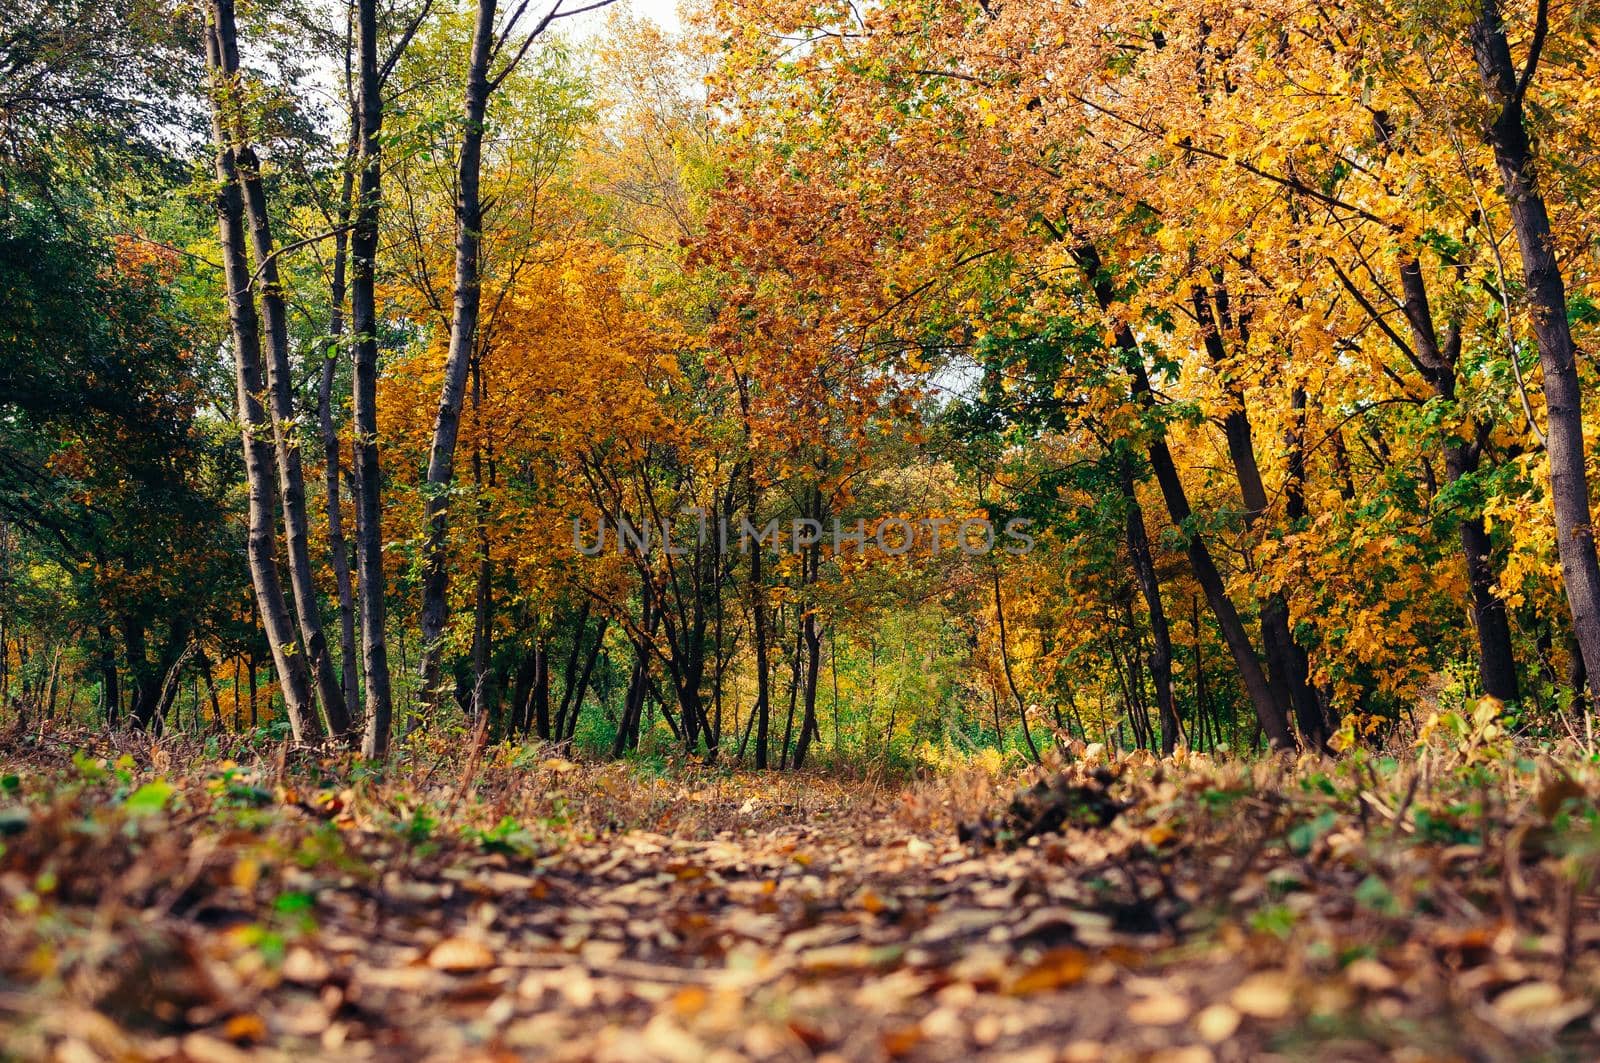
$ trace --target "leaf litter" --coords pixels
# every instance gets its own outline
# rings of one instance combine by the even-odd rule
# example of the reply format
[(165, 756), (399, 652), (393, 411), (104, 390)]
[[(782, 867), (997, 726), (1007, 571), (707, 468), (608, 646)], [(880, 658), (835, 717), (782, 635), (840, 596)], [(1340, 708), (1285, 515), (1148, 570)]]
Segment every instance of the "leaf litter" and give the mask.
[(0, 814), (0, 1037), (10, 1058), (63, 1060), (408, 1059), (431, 1060), (923, 1060), (1588, 1059), (1599, 1053), (1600, 933), (1593, 882), (1599, 846), (1592, 767), (1381, 762), (1066, 764), (1015, 787), (974, 773), (892, 787), (686, 767), (655, 775), (625, 764), (587, 765), (506, 748), (478, 761), (396, 765), (383, 778), (331, 757), (236, 750), (226, 758), (176, 739), (119, 750), (86, 733), (78, 749), (12, 737), (3, 758), (20, 780)]

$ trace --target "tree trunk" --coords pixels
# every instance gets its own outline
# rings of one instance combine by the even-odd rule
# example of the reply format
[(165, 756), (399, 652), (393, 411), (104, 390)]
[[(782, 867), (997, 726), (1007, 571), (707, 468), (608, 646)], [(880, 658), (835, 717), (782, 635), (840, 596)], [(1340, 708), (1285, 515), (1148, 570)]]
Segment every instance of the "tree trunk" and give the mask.
[[(751, 710), (755, 717), (755, 766), (757, 770), (766, 770), (769, 761), (770, 699), (770, 671), (769, 628), (765, 593), (761, 541), (748, 545), (750, 552), (749, 572), (757, 686), (757, 699)], [(757, 522), (757, 496), (752, 475), (747, 464), (746, 481), (751, 523)]]
[[(1474, 626), (1479, 646), (1480, 677), (1484, 692), (1504, 701), (1515, 701), (1520, 695), (1506, 604), (1494, 591), (1496, 576), (1490, 555), (1491, 544), (1483, 516), (1476, 510), (1461, 519), (1458, 532), (1467, 570)], [(1403, 309), (1411, 329), (1413, 354), (1425, 380), (1438, 398), (1453, 402), (1456, 394), (1456, 370), (1461, 337), (1458, 325), (1451, 323), (1441, 344), (1420, 264), (1414, 257), (1402, 264), (1400, 272), (1404, 297)], [(1448, 479), (1453, 484), (1477, 471), (1479, 460), (1478, 444), (1457, 441), (1446, 447), (1444, 455)], [(1476, 428), (1475, 419), (1468, 424)]]
[(378, 363), (375, 276), (381, 194), (381, 145), (382, 93), (377, 60), (377, 0), (357, 0), (358, 136), (359, 179), (351, 246), (351, 321), (354, 343), (352, 398), (354, 426), (353, 457), (356, 537), (362, 664), (365, 687), (365, 723), (361, 748), (365, 757), (381, 759), (387, 756), (391, 731), (392, 697), (386, 638), (385, 576), (383, 571), (381, 519), (381, 473), (377, 431), (376, 398)]
[[(805, 649), (805, 673), (803, 689), (803, 708), (800, 734), (794, 751), (793, 766), (797, 769), (802, 767), (813, 737), (818, 731), (816, 700), (820, 662), (820, 626), (817, 616), (817, 606), (814, 592), (808, 596), (801, 622), (801, 634)], [(819, 539), (810, 544), (803, 559), (803, 579), (813, 589), (819, 580), (821, 543)], [(822, 492), (818, 486), (813, 493), (812, 518), (820, 525), (823, 512)]]
[(1523, 96), (1535, 70), (1537, 56), (1530, 57), (1520, 78), (1512, 60), (1497, 0), (1484, 0), (1469, 35), (1486, 95), (1500, 110), (1488, 131), (1519, 246), (1525, 284), (1540, 355), (1547, 412), (1546, 434), (1550, 488), (1555, 512), (1558, 552), (1574, 630), (1588, 674), (1600, 674), (1600, 563), (1597, 559), (1585, 465), (1580, 383), (1554, 236), (1543, 196), (1539, 190), (1532, 149), (1524, 123)]
[(1172, 684), (1172, 653), (1170, 632), (1160, 593), (1160, 587), (1141, 508), (1137, 500), (1131, 459), (1124, 456), (1118, 458), (1120, 480), (1126, 508), (1126, 538), (1129, 551), (1149, 616), (1152, 642), (1149, 665), (1156, 692), (1161, 731), (1161, 749), (1165, 756), (1174, 753), (1180, 728)]
[(552, 730), (554, 738), (560, 739), (566, 736), (567, 717), (577, 673), (579, 658), (582, 652), (583, 637), (592, 605), (586, 598), (581, 607), (576, 622), (572, 625), (574, 634), (562, 673), (562, 697), (554, 716)]
[(780, 771), (788, 767), (792, 741), (795, 715), (801, 682), (801, 656), (804, 643), (802, 630), (797, 622), (796, 626), (794, 650), (791, 659), (789, 694), (786, 719), (780, 752), (779, 763)]
[(563, 694), (562, 711), (565, 727), (557, 735), (564, 741), (571, 742), (574, 737), (584, 701), (594, 669), (602, 651), (608, 620), (602, 617), (597, 627), (595, 640), (574, 686), (570, 684)]
[[(1183, 484), (1162, 432), (1153, 429), (1149, 443), (1149, 459), (1174, 526), (1184, 535), (1190, 565), (1205, 595), (1231, 654), (1261, 726), (1275, 747), (1292, 749), (1295, 744), (1283, 706), (1274, 696), (1248, 634), (1204, 540), (1192, 526), (1192, 514)], [(1135, 336), (1124, 324), (1115, 330), (1115, 344), (1125, 355), (1132, 378), (1132, 397), (1143, 409), (1154, 410), (1155, 398)], [(1112, 286), (1092, 245), (1083, 244), (1073, 252), (1102, 309), (1108, 309), (1113, 301)]]
[(1041, 755), (1032, 736), (1025, 702), (1014, 680), (1009, 657), (1008, 638), (999, 568), (991, 558), (991, 575), (996, 614), (1000, 655), (1004, 677), (1018, 711), (1025, 742), (1034, 763), (1041, 763)]
[(354, 598), (349, 553), (344, 533), (341, 497), (341, 452), (338, 430), (333, 412), (336, 375), (344, 329), (344, 307), (347, 291), (348, 235), (344, 228), (350, 220), (354, 190), (354, 161), (359, 124), (346, 155), (338, 218), (340, 229), (335, 236), (328, 342), (318, 388), (318, 412), (323, 450), (325, 502), (330, 559), (335, 578), (340, 622), (340, 655), (339, 670), (343, 700), (352, 714), (359, 701)]
[(523, 736), (529, 730), (531, 717), (530, 713), (531, 697), (538, 664), (538, 650), (536, 644), (521, 656), (513, 681), (511, 709), (507, 723), (508, 734)]
[(625, 696), (623, 712), (613, 744), (612, 753), (613, 758), (620, 758), (627, 750), (637, 748), (640, 720), (648, 687), (645, 654), (641, 648), (636, 647), (635, 661)]
[(548, 741), (551, 737), (551, 725), (549, 707), (550, 683), (548, 638), (541, 636), (536, 639), (535, 648), (535, 665), (534, 680), (531, 695), (531, 716), (536, 738)]
[[(213, 716), (214, 729), (220, 733), (224, 728), (223, 718), (212, 663), (205, 651), (203, 645), (197, 644), (197, 665), (205, 683)], [(198, 712), (195, 717), (198, 721)]]
[(476, 499), (475, 514), (475, 532), (477, 565), (472, 652), (472, 667), (476, 701), (497, 715), (498, 694), (489, 665), (492, 648), (494, 602), (493, 587), (493, 564), (488, 531), (489, 523), (488, 502), (484, 487), (494, 485), (495, 473), (492, 450), (487, 453), (482, 428), (483, 384), (480, 359), (473, 358), (471, 373), (473, 383), (472, 400), (474, 423), (477, 427), (472, 454), (472, 468)]
[(109, 624), (102, 622), (97, 627), (99, 647), (102, 692), (107, 728), (113, 727), (117, 724), (120, 707), (120, 694), (115, 651), (115, 636)]
[[(1254, 527), (1266, 513), (1268, 501), (1253, 443), (1253, 432), (1243, 389), (1226, 379), (1224, 368), (1227, 357), (1222, 331), (1231, 324), (1226, 289), (1220, 287), (1210, 296), (1203, 287), (1196, 287), (1191, 301), (1213, 368), (1224, 376), (1224, 385), (1233, 404), (1223, 423), (1228, 450), (1245, 511), (1246, 527)], [(1313, 749), (1322, 747), (1330, 734), (1309, 678), (1308, 661), (1291, 630), (1287, 603), (1281, 592), (1272, 592), (1259, 602), (1263, 645), (1268, 663), (1268, 682), (1278, 704), (1292, 707), (1301, 736)], [(1242, 338), (1245, 329), (1241, 320), (1239, 331)]]
[(235, 350), (236, 394), (248, 489), (248, 559), (256, 598), (294, 738), (298, 742), (311, 740), (321, 734), (303, 654), (299, 649), (276, 563), (272, 489), (273, 454), (267, 438), (271, 426), (258, 398), (263, 389), (260, 354), (260, 333), (244, 246), (242, 193), (224, 127), (223, 110), (227, 96), (236, 90), (224, 54), (222, 26), (232, 29), (232, 0), (213, 0), (206, 39), (212, 98), (212, 123), (218, 191), (215, 204), (228, 298), (229, 317)]
[[(330, 732), (338, 737), (349, 734), (351, 721), (326, 640), (310, 561), (308, 520), (300, 446), (295, 436), (296, 413), (290, 361), (287, 316), (259, 162), (250, 143), (238, 102), (220, 94), (215, 103), (225, 131), (233, 134), (233, 175), (243, 191), (243, 208), (256, 267), (252, 280), (258, 280), (264, 324), (266, 382), (273, 430), (291, 588), (303, 647)], [(241, 90), (232, 0), (213, 0), (221, 73), (235, 94)]]
[(430, 708), (436, 705), (441, 671), (442, 638), (447, 616), (448, 565), (446, 556), (449, 498), (468, 371), (476, 341), (481, 298), (480, 254), (482, 230), (482, 209), (480, 195), (481, 158), (485, 115), (490, 90), (489, 69), (494, 47), (495, 0), (478, 0), (463, 103), (464, 124), (457, 178), (455, 263), (453, 309), (443, 381), (427, 466), (425, 515), (426, 535), (421, 623), (423, 644), (419, 667), (423, 701)]

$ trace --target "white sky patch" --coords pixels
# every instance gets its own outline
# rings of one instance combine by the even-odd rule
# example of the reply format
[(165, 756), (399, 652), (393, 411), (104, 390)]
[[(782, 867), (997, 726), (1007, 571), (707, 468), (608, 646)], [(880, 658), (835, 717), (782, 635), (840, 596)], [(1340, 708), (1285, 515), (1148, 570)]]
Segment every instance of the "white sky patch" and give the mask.
[[(602, 34), (608, 17), (612, 11), (621, 9), (654, 22), (666, 30), (675, 31), (681, 28), (678, 6), (680, 0), (619, 0), (619, 2), (593, 11), (584, 12), (558, 21), (565, 33), (575, 42)], [(563, 9), (576, 9), (593, 0), (564, 0)]]

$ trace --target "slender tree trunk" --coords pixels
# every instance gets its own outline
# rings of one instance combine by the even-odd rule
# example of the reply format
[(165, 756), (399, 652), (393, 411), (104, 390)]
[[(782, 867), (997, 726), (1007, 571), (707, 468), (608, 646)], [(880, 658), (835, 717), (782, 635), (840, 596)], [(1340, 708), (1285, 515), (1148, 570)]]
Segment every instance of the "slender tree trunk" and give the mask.
[(482, 231), (482, 208), (480, 194), (481, 158), (487, 102), (490, 93), (489, 72), (494, 47), (496, 0), (478, 0), (463, 100), (464, 124), (457, 175), (455, 266), (453, 308), (442, 389), (435, 421), (426, 476), (426, 540), (421, 618), (423, 644), (419, 668), (425, 706), (437, 704), (443, 646), (441, 641), (447, 617), (448, 568), (446, 555), (449, 500), (468, 370), (475, 347), (481, 299), (480, 255)]
[[(1564, 282), (1556, 255), (1556, 244), (1544, 199), (1539, 188), (1534, 156), (1524, 121), (1524, 95), (1536, 68), (1537, 56), (1529, 57), (1520, 76), (1510, 54), (1498, 0), (1482, 0), (1478, 18), (1469, 32), (1485, 95), (1500, 109), (1488, 131), (1519, 246), (1525, 285), (1540, 356), (1547, 413), (1546, 443), (1551, 494), (1555, 512), (1558, 555), (1576, 637), (1589, 674), (1600, 674), (1600, 561), (1597, 557), (1585, 465), (1581, 388), (1568, 316)], [(1542, 40), (1544, 27), (1537, 25), (1535, 38)], [(1547, 18), (1546, 8), (1539, 6), (1539, 19)]]
[(626, 692), (623, 711), (613, 743), (612, 758), (620, 758), (627, 750), (637, 748), (640, 721), (648, 687), (647, 667), (643, 649), (636, 647), (635, 660)]
[[(1192, 524), (1192, 512), (1180, 476), (1162, 432), (1153, 430), (1148, 444), (1150, 463), (1174, 526), (1183, 534), (1191, 567), (1215, 617), (1259, 722), (1275, 747), (1291, 749), (1296, 745), (1287, 721), (1284, 705), (1274, 696), (1248, 634), (1206, 544)], [(1155, 398), (1138, 344), (1131, 330), (1124, 325), (1115, 330), (1115, 344), (1125, 355), (1132, 378), (1132, 397), (1142, 408), (1154, 409)], [(1102, 309), (1108, 309), (1113, 301), (1111, 283), (1093, 246), (1084, 244), (1073, 252)]]
[[(1191, 733), (1199, 733), (1198, 747), (1204, 748), (1210, 714), (1208, 710), (1202, 639), (1199, 621), (1199, 600), (1191, 597), (1191, 626), (1194, 650), (1195, 723), (1191, 725)], [(1211, 735), (1209, 748), (1214, 752), (1217, 744), (1218, 724), (1212, 717), (1209, 724)]]
[[(816, 700), (820, 662), (820, 626), (817, 616), (817, 605), (814, 591), (809, 595), (801, 621), (801, 634), (805, 648), (805, 673), (803, 689), (803, 713), (800, 733), (794, 753), (793, 766), (797, 769), (802, 767), (813, 737), (818, 731)], [(803, 559), (804, 581), (814, 590), (819, 578), (821, 542), (820, 538), (809, 545)], [(818, 487), (813, 489), (812, 517), (820, 526), (823, 513), (822, 491)]]
[(1159, 582), (1141, 508), (1137, 500), (1131, 460), (1124, 456), (1118, 459), (1120, 480), (1126, 508), (1126, 541), (1149, 616), (1152, 644), (1149, 665), (1156, 692), (1161, 731), (1162, 754), (1169, 755), (1175, 750), (1180, 727), (1172, 685), (1172, 652), (1170, 630), (1162, 602)]
[(597, 627), (595, 640), (574, 686), (570, 686), (563, 694), (563, 713), (566, 727), (558, 736), (564, 741), (571, 742), (575, 735), (584, 700), (596, 665), (600, 657), (608, 624), (607, 618), (602, 617)]
[[(1320, 748), (1329, 738), (1328, 728), (1310, 681), (1306, 654), (1292, 634), (1286, 600), (1281, 592), (1270, 593), (1259, 602), (1263, 647), (1269, 664), (1268, 682), (1278, 703), (1292, 707), (1301, 736), (1312, 748)], [(1224, 419), (1224, 434), (1244, 508), (1247, 526), (1254, 527), (1266, 513), (1268, 501), (1253, 442), (1253, 431), (1243, 389), (1226, 382), (1233, 407)], [(1193, 292), (1193, 306), (1212, 365), (1221, 374), (1228, 357), (1222, 333), (1231, 325), (1226, 289), (1220, 287), (1211, 295), (1199, 286)], [(1241, 339), (1246, 334), (1241, 320), (1238, 330)]]
[[(272, 423), (290, 581), (303, 647), (330, 732), (339, 737), (350, 733), (351, 720), (326, 641), (310, 559), (309, 528), (300, 444), (296, 436), (296, 418), (286, 310), (260, 165), (250, 142), (239, 102), (220, 95), (217, 101), (224, 130), (233, 134), (234, 176), (242, 189), (244, 214), (256, 266), (253, 278), (260, 292), (264, 327), (266, 382)], [(234, 91), (241, 90), (232, 0), (213, 0), (221, 72)]]
[[(1191, 567), (1212, 610), (1261, 725), (1274, 745), (1281, 748), (1294, 748), (1294, 739), (1289, 730), (1283, 706), (1274, 696), (1248, 635), (1203, 539), (1190, 525), (1192, 514), (1175, 464), (1164, 440), (1158, 436), (1150, 442), (1150, 457), (1173, 524), (1183, 532)], [(1147, 405), (1153, 405), (1153, 395), (1141, 363), (1135, 371), (1135, 397)]]
[[(197, 652), (197, 666), (204, 680), (212, 710), (214, 729), (220, 733), (224, 728), (223, 718), (220, 706), (220, 699), (217, 691), (213, 667), (212, 663), (205, 651), (203, 645), (200, 645)], [(198, 721), (198, 712), (195, 717)]]
[(549, 708), (550, 694), (549, 641), (547, 637), (541, 636), (536, 639), (534, 681), (531, 696), (531, 714), (535, 733), (538, 738), (546, 741), (551, 738), (551, 724)]
[(582, 652), (583, 638), (592, 606), (591, 602), (585, 599), (572, 626), (575, 634), (562, 673), (562, 696), (554, 717), (552, 730), (554, 739), (565, 738), (567, 724), (567, 716), (576, 679), (579, 659)]
[(120, 694), (115, 651), (115, 635), (109, 623), (101, 622), (97, 627), (103, 700), (107, 727), (113, 727), (117, 724), (120, 707)]
[[(1483, 517), (1476, 507), (1460, 521), (1458, 533), (1463, 551), (1470, 589), (1473, 620), (1479, 646), (1480, 677), (1484, 692), (1505, 701), (1518, 700), (1519, 687), (1506, 604), (1494, 591), (1497, 578), (1490, 554), (1491, 544)], [(1450, 323), (1441, 342), (1419, 261), (1413, 258), (1403, 263), (1400, 272), (1404, 297), (1403, 310), (1410, 326), (1413, 357), (1434, 394), (1447, 401), (1455, 401), (1457, 365), (1461, 335), (1457, 324)], [(1478, 443), (1457, 441), (1446, 446), (1444, 456), (1448, 479), (1453, 485), (1477, 471), (1479, 463)], [(1468, 425), (1477, 428), (1475, 418)]]
[(1575, 637), (1569, 638), (1568, 671), (1567, 681), (1571, 694), (1571, 711), (1580, 716), (1587, 714), (1592, 708), (1589, 696), (1588, 674), (1582, 654)]
[(497, 714), (498, 694), (489, 665), (492, 647), (494, 602), (493, 587), (493, 560), (490, 548), (488, 498), (484, 488), (494, 486), (495, 472), (492, 450), (485, 445), (482, 420), (483, 382), (480, 360), (474, 357), (472, 367), (472, 404), (475, 429), (472, 453), (472, 468), (476, 502), (474, 511), (477, 564), (472, 655), (474, 683), (481, 701)]
[(335, 235), (328, 342), (319, 383), (318, 410), (324, 461), (325, 501), (329, 553), (337, 590), (340, 625), (340, 680), (344, 702), (352, 713), (359, 702), (355, 610), (349, 551), (345, 538), (341, 496), (341, 450), (334, 410), (334, 389), (345, 323), (344, 308), (347, 292), (348, 234), (344, 229), (351, 217), (355, 178), (354, 163), (359, 135), (359, 118), (347, 153), (337, 220), (341, 230)]
[(795, 635), (794, 649), (791, 659), (788, 705), (785, 726), (780, 751), (779, 766), (780, 770), (788, 768), (792, 741), (795, 715), (801, 682), (801, 661), (804, 642), (801, 626), (797, 621)]
[(799, 770), (803, 765), (812, 739), (818, 733), (818, 720), (816, 710), (816, 699), (820, 666), (820, 628), (814, 614), (809, 609), (800, 627), (805, 650), (805, 670), (802, 692), (803, 704), (801, 729), (794, 752), (793, 767)]
[(45, 717), (52, 720), (55, 718), (60, 676), (62, 653), (61, 649), (55, 649), (52, 655), (52, 660), (47, 682), (47, 688), (45, 698)]
[(386, 637), (385, 575), (383, 570), (381, 516), (381, 476), (376, 407), (378, 359), (375, 276), (381, 194), (381, 130), (383, 103), (377, 56), (377, 0), (356, 0), (358, 111), (358, 194), (351, 240), (351, 322), (354, 344), (352, 396), (354, 428), (353, 451), (355, 517), (362, 663), (365, 693), (365, 721), (361, 752), (370, 759), (387, 757), (391, 732), (392, 696)]
[(536, 644), (521, 656), (513, 682), (511, 709), (507, 723), (508, 733), (515, 735), (525, 735), (530, 726), (531, 716), (530, 709), (532, 692), (538, 665), (538, 649)]
[[(761, 541), (750, 544), (750, 562), (749, 571), (757, 687), (756, 703), (751, 710), (755, 717), (755, 768), (763, 771), (769, 766), (770, 688), (771, 676), (769, 642), (770, 633), (766, 605)], [(746, 474), (752, 525), (756, 522), (757, 502), (752, 475)]]
[(1024, 738), (1032, 759), (1036, 764), (1041, 762), (1041, 755), (1032, 736), (1025, 702), (1014, 680), (1009, 657), (1008, 636), (998, 564), (990, 563), (997, 622), (1000, 654), (1004, 677), (1017, 709), (1022, 727)]
[(612, 749), (612, 758), (620, 758), (626, 750), (637, 748), (642, 717), (648, 694), (651, 680), (648, 669), (648, 649), (644, 640), (653, 637), (661, 619), (661, 613), (647, 584), (643, 597), (641, 623), (644, 635), (633, 639), (635, 660), (625, 698), (623, 714)]
[(212, 99), (212, 125), (218, 185), (216, 204), (232, 334), (235, 348), (236, 392), (248, 488), (248, 555), (255, 594), (294, 738), (298, 743), (314, 739), (321, 733), (307, 673), (277, 569), (272, 490), (273, 453), (268, 438), (271, 426), (259, 399), (264, 387), (261, 370), (260, 333), (244, 246), (242, 194), (233, 153), (225, 132), (223, 112), (237, 87), (230, 71), (237, 66), (225, 60), (222, 27), (232, 30), (232, 0), (213, 0), (206, 35)]

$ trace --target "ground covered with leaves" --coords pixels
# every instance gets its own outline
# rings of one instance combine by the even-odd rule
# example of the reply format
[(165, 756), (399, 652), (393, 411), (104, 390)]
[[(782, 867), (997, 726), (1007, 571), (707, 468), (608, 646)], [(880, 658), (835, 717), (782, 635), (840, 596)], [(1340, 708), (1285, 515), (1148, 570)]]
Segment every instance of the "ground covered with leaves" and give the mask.
[(536, 749), (491, 749), (472, 756), (416, 749), (382, 775), (338, 757), (125, 736), (10, 734), (0, 753), (0, 1058), (65, 1060), (398, 1059), (1014, 1059), (1019, 1060), (1590, 1059), (1600, 1052), (1600, 901), (1593, 889), (1600, 852), (1599, 775), (1577, 755), (1546, 757), (1473, 741), (1470, 723), (1417, 751), (1258, 763), (1076, 757), (1017, 780), (970, 772), (895, 786), (709, 769), (576, 764)]

